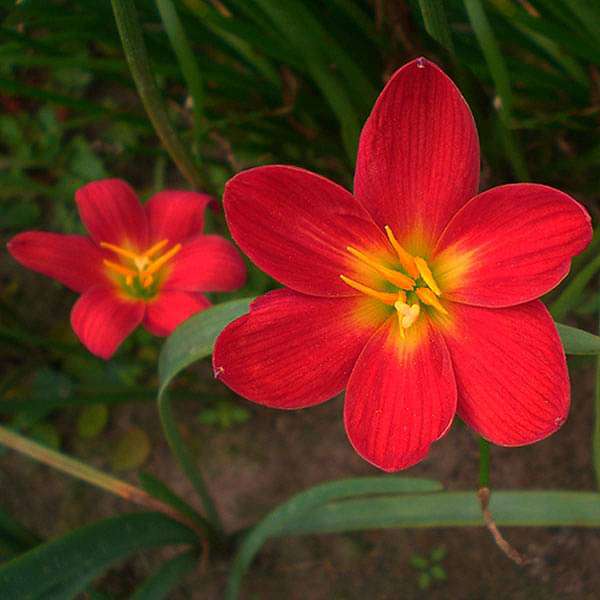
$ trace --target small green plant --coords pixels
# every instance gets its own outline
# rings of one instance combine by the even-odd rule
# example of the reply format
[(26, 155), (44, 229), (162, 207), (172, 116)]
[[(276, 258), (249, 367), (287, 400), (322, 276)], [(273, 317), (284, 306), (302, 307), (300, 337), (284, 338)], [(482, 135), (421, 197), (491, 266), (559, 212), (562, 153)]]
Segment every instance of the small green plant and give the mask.
[(203, 424), (208, 425), (223, 430), (228, 429), (236, 425), (246, 422), (250, 416), (250, 412), (246, 409), (236, 404), (229, 400), (221, 399), (214, 402), (212, 406), (201, 411), (198, 417), (198, 421)]
[(417, 578), (419, 589), (426, 590), (432, 586), (447, 579), (447, 574), (442, 564), (441, 564), (447, 553), (445, 546), (438, 546), (431, 551), (428, 558), (417, 554), (412, 555), (410, 561), (411, 566), (419, 573)]

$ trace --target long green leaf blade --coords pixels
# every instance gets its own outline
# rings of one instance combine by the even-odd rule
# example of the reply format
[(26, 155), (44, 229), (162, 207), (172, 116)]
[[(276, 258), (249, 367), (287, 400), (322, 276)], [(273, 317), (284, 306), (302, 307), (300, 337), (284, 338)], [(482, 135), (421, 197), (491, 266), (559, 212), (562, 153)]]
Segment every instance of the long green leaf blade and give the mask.
[[(329, 503), (316, 508), (309, 514), (284, 524), (278, 535), (290, 535), (355, 531), (370, 529), (440, 527), (460, 527), (483, 526), (483, 520), (480, 504), (475, 492), (442, 492), (440, 493), (406, 495), (365, 499), (353, 499)], [(600, 527), (600, 494), (591, 492), (547, 491), (493, 491), (491, 498), (490, 509), (497, 524), (502, 526), (553, 527), (561, 526), (590, 527)]]
[(243, 577), (256, 554), (269, 537), (280, 535), (285, 529), (287, 523), (309, 518), (313, 511), (332, 500), (359, 496), (375, 496), (383, 494), (390, 494), (424, 492), (439, 492), (443, 486), (437, 481), (403, 477), (381, 476), (334, 481), (322, 484), (300, 493), (275, 509), (247, 534), (235, 558), (228, 583), (226, 598), (230, 600), (237, 598)]
[(0, 598), (26, 598), (38, 596), (64, 582), (69, 587), (75, 579), (82, 577), (82, 585), (86, 586), (89, 579), (85, 574), (99, 575), (116, 562), (144, 549), (171, 544), (197, 544), (197, 537), (195, 533), (183, 525), (170, 519), (159, 513), (133, 513), (97, 522), (69, 533), (63, 537), (41, 545), (0, 567)]

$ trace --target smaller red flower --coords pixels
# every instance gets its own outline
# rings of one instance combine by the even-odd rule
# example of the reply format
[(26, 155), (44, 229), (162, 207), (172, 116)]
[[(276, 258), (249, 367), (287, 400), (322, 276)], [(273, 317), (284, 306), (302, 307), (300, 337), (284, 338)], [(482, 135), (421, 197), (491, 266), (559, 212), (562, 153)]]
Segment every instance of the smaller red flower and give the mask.
[(92, 353), (105, 359), (110, 358), (125, 338), (140, 324), (156, 336), (167, 336), (184, 320), (211, 305), (202, 292), (235, 290), (244, 284), (246, 273), (243, 261), (231, 243), (220, 236), (203, 234), (204, 211), (210, 199), (208, 195), (185, 191), (164, 191), (155, 195), (143, 206), (127, 182), (115, 178), (93, 182), (79, 189), (76, 194), (77, 209), (90, 236), (65, 235), (36, 231), (20, 233), (9, 241), (8, 250), (16, 260), (28, 268), (53, 278), (81, 295), (71, 311), (71, 324), (79, 339)]

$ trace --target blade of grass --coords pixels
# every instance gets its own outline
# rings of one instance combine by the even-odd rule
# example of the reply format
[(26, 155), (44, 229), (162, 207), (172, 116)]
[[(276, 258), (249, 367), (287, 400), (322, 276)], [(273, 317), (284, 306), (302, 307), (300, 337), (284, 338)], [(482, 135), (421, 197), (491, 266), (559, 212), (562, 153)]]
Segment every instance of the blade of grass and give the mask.
[[(595, 403), (594, 410), (594, 425), (592, 445), (593, 459), (593, 463), (597, 488), (600, 489), (600, 355), (596, 361)], [(600, 288), (597, 293), (597, 300), (598, 308), (597, 312), (598, 322), (598, 331), (600, 334)]]
[(162, 21), (174, 51), (176, 55), (188, 88), (193, 104), (194, 126), (196, 143), (199, 144), (205, 118), (204, 111), (204, 92), (202, 76), (180, 19), (171, 0), (156, 0), (156, 4), (160, 13)]
[(134, 0), (111, 0), (114, 14), (126, 58), (141, 99), (158, 136), (182, 174), (194, 188), (201, 190), (205, 187), (204, 181), (193, 160), (187, 152), (171, 123), (156, 83), (148, 56)]
[(429, 34), (434, 39), (452, 55), (455, 53), (454, 47), (445, 9), (444, 0), (419, 0), (419, 7), (422, 15), (426, 30)]
[(508, 71), (497, 42), (480, 0), (463, 0), (472, 27), (483, 53), (495, 86), (498, 100), (497, 109), (507, 156), (518, 179), (522, 181), (529, 181), (529, 174), (524, 160), (517, 143), (512, 127), (512, 92)]

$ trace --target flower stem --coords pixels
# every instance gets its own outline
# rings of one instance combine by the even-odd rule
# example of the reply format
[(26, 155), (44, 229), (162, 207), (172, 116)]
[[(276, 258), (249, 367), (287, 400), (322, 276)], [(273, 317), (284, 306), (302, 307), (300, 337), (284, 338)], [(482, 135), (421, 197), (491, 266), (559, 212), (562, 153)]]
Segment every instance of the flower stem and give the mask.
[(135, 83), (142, 102), (159, 138), (182, 174), (195, 189), (204, 189), (203, 179), (193, 160), (189, 155), (172, 125), (167, 114), (161, 95), (152, 72), (134, 0), (112, 0), (113, 11), (124, 51)]
[(0, 444), (12, 449), (50, 467), (93, 485), (131, 502), (152, 510), (160, 511), (171, 518), (184, 524), (197, 533), (202, 541), (206, 540), (206, 527), (201, 527), (201, 516), (194, 521), (176, 510), (171, 506), (153, 497), (144, 491), (132, 485), (106, 474), (75, 459), (37, 443), (0, 425)]
[(481, 437), (479, 440), (479, 453), (480, 457), (479, 466), (479, 488), (488, 488), (490, 481), (490, 443)]
[(205, 510), (206, 518), (217, 533), (224, 537), (224, 527), (218, 512), (201, 474), (196, 466), (194, 458), (182, 438), (174, 418), (171, 403), (168, 394), (164, 392), (159, 395), (158, 404), (159, 414), (166, 439), (172, 452), (176, 457), (199, 497)]

